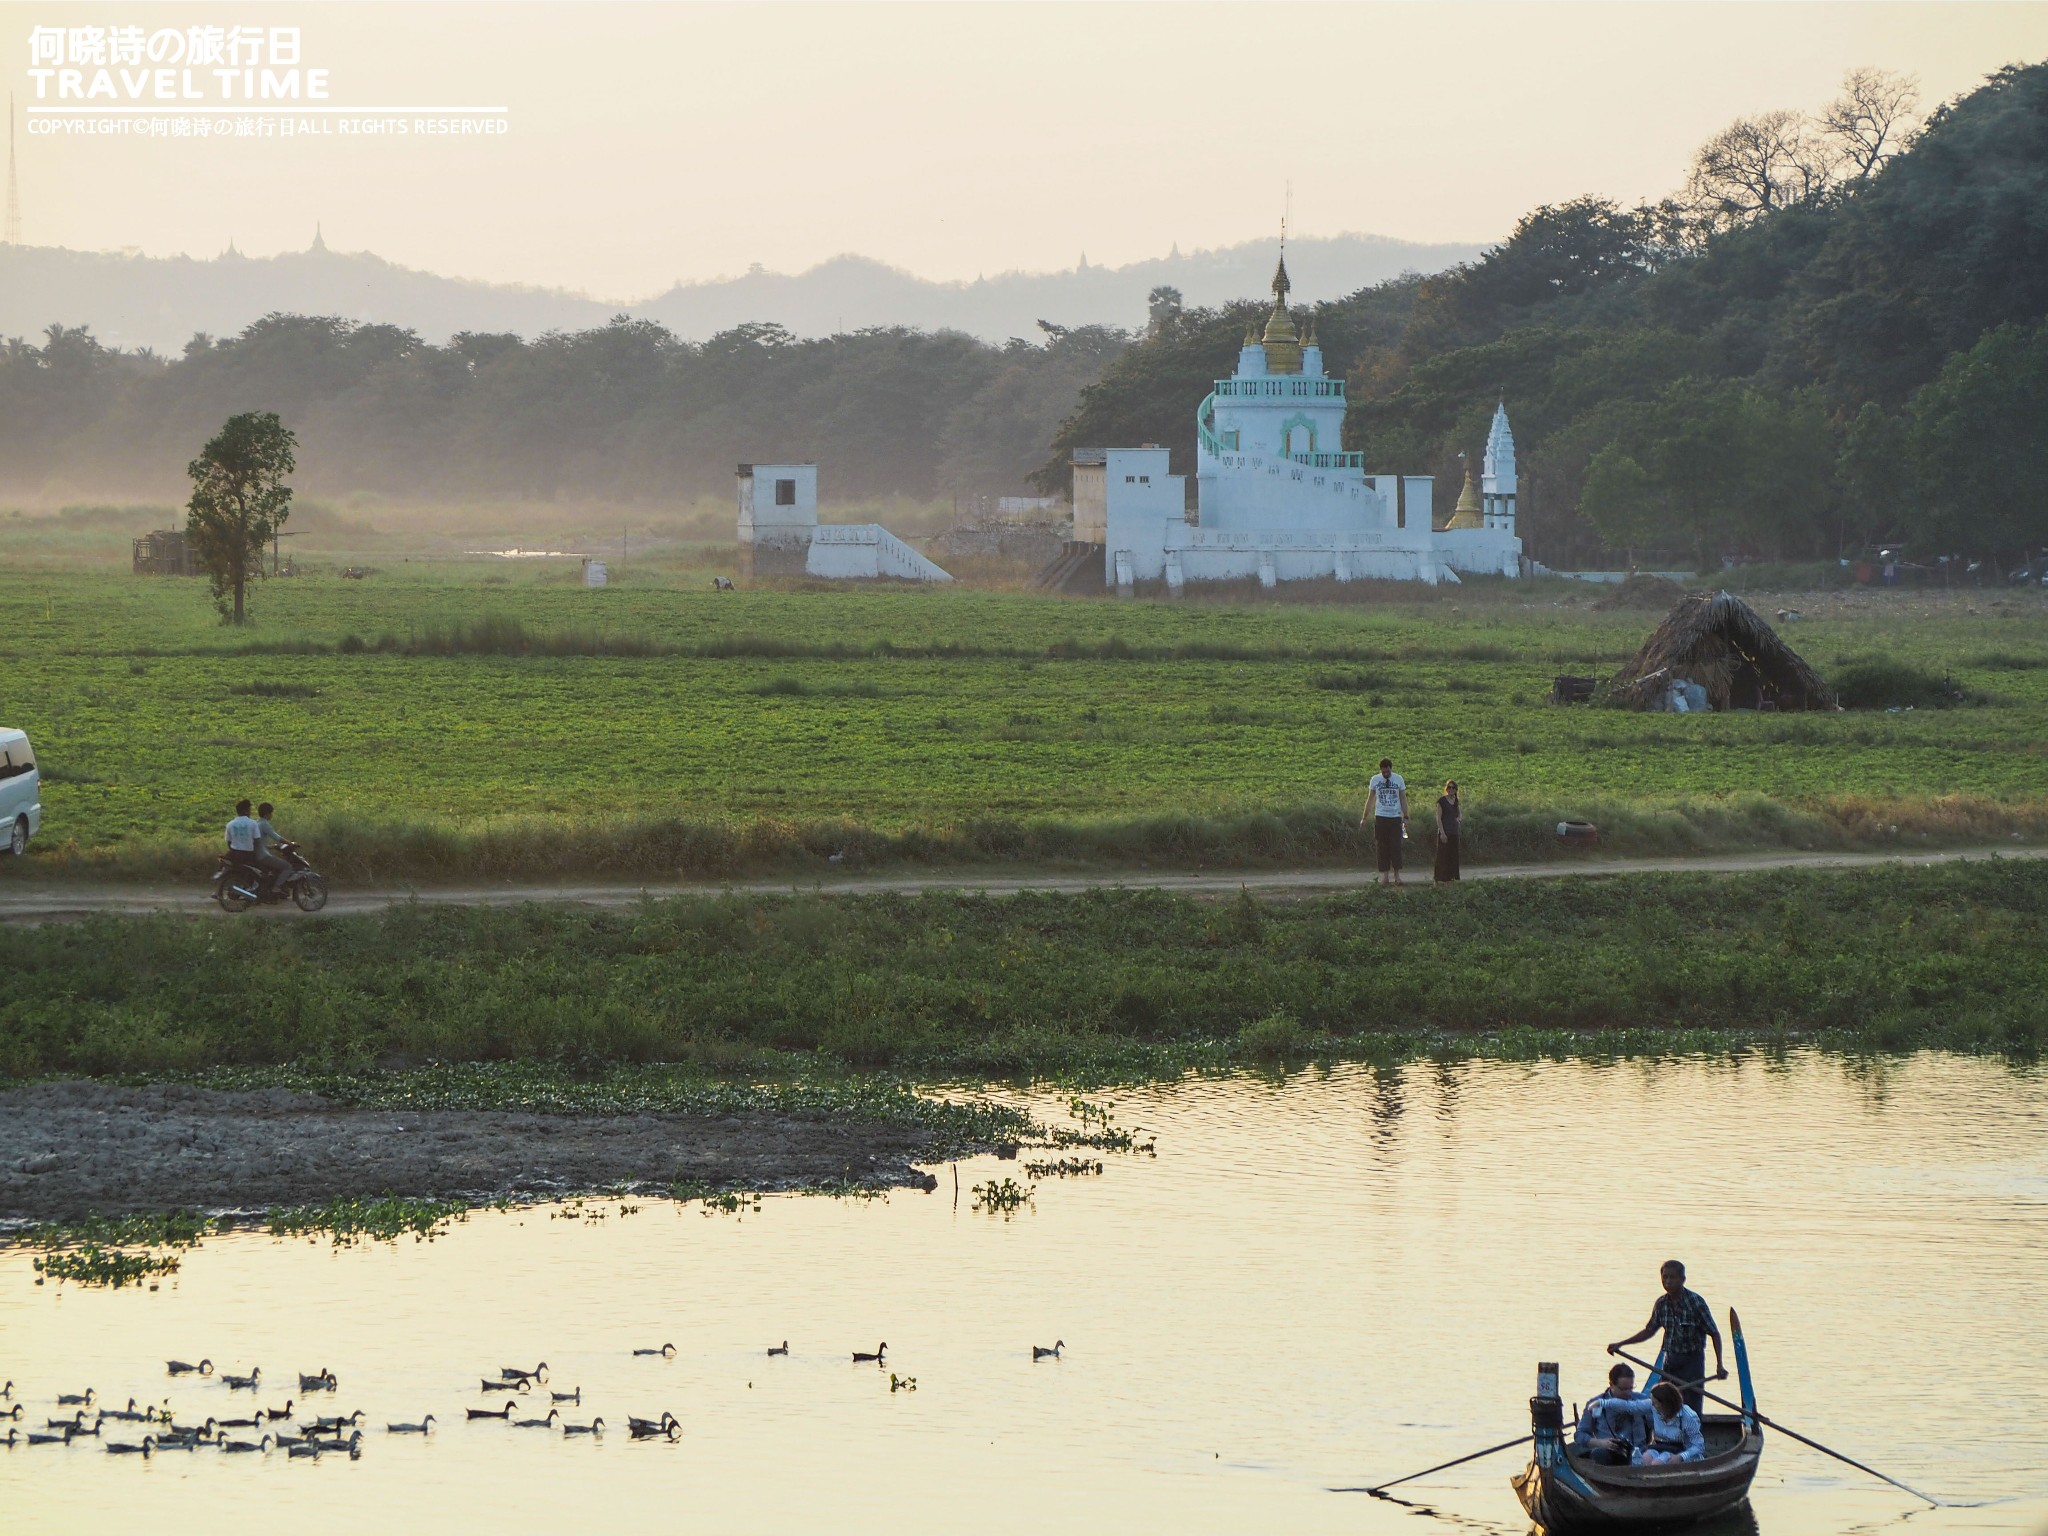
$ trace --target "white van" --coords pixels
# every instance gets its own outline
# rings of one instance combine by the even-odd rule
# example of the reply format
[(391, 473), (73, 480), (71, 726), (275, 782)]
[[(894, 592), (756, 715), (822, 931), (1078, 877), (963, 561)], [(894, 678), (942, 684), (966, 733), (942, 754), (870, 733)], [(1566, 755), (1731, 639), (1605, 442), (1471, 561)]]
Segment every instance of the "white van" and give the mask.
[(42, 809), (39, 798), (40, 778), (28, 737), (23, 731), (0, 727), (0, 838), (15, 857), (25, 854), (29, 839), (39, 831)]

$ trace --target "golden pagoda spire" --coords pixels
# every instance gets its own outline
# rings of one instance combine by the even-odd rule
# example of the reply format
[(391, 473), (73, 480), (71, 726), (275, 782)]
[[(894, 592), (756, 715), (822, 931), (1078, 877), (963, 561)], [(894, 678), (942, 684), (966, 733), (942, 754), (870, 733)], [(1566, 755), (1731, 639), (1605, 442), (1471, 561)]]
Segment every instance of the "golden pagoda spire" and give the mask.
[(1445, 526), (1445, 531), (1469, 529), (1483, 529), (1484, 525), (1481, 502), (1470, 465), (1468, 460), (1462, 490), (1452, 517)]
[(1275, 299), (1275, 304), (1264, 329), (1263, 340), (1266, 350), (1268, 372), (1275, 374), (1299, 373), (1303, 367), (1299, 333), (1285, 302), (1292, 286), (1285, 266), (1284, 245), (1271, 286)]

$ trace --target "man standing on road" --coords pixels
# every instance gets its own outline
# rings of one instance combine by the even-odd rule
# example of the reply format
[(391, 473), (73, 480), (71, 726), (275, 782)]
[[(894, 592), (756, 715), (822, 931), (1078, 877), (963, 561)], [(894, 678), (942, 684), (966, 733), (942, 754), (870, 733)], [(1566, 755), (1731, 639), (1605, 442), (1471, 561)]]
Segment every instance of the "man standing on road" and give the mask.
[[(1656, 1301), (1648, 1323), (1638, 1333), (1608, 1346), (1609, 1354), (1617, 1353), (1625, 1346), (1646, 1340), (1661, 1329), (1664, 1334), (1662, 1376), (1680, 1390), (1685, 1404), (1698, 1413), (1704, 1404), (1703, 1381), (1726, 1379), (1722, 1339), (1710, 1308), (1699, 1294), (1685, 1287), (1686, 1270), (1682, 1262), (1672, 1259), (1662, 1264), (1660, 1274), (1664, 1292)], [(1716, 1355), (1714, 1377), (1705, 1376), (1704, 1343), (1710, 1338)]]
[(1369, 782), (1369, 801), (1361, 825), (1369, 818), (1373, 825), (1377, 869), (1381, 885), (1400, 885), (1408, 810), (1405, 782), (1393, 769), (1391, 758), (1381, 758), (1378, 771)]

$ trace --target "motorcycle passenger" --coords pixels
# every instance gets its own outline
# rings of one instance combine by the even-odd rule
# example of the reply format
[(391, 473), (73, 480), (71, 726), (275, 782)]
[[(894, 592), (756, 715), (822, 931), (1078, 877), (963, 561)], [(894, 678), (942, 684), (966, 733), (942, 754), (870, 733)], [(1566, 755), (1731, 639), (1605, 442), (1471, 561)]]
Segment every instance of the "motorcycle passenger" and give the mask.
[(225, 834), (228, 856), (231, 863), (240, 868), (259, 870), (263, 868), (259, 861), (259, 846), (261, 839), (259, 824), (251, 815), (251, 802), (245, 798), (236, 802), (235, 815), (226, 825)]
[(275, 807), (267, 801), (256, 808), (257, 847), (255, 861), (262, 870), (267, 884), (266, 895), (275, 890), (281, 881), (290, 873), (291, 865), (276, 849), (284, 840), (269, 820)]

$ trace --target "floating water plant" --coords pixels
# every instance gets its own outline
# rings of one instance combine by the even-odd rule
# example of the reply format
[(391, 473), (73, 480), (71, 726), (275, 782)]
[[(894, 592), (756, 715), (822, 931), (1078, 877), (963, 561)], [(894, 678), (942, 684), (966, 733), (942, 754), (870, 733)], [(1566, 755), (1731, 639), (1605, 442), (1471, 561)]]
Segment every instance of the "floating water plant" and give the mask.
[(668, 1187), (672, 1198), (683, 1203), (699, 1202), (707, 1216), (715, 1212), (738, 1215), (749, 1209), (758, 1212), (762, 1199), (758, 1192), (719, 1189), (702, 1180), (691, 1178), (679, 1178)]
[(1025, 1162), (1022, 1166), (1027, 1175), (1033, 1178), (1059, 1178), (1099, 1175), (1105, 1170), (1102, 1161), (1083, 1158), (1061, 1158), (1056, 1160)]
[(971, 1187), (974, 1209), (1010, 1213), (1033, 1201), (1036, 1189), (1006, 1177), (998, 1181), (993, 1180)]
[(181, 1263), (176, 1255), (138, 1252), (89, 1243), (75, 1251), (54, 1252), (34, 1259), (33, 1268), (40, 1276), (116, 1288), (139, 1283), (152, 1276), (175, 1273)]
[(466, 1201), (386, 1196), (379, 1199), (342, 1198), (324, 1204), (274, 1209), (267, 1216), (268, 1231), (275, 1236), (310, 1236), (321, 1233), (330, 1234), (338, 1247), (364, 1240), (394, 1241), (409, 1233), (418, 1241), (429, 1241), (439, 1236), (449, 1223), (465, 1219), (471, 1207)]

